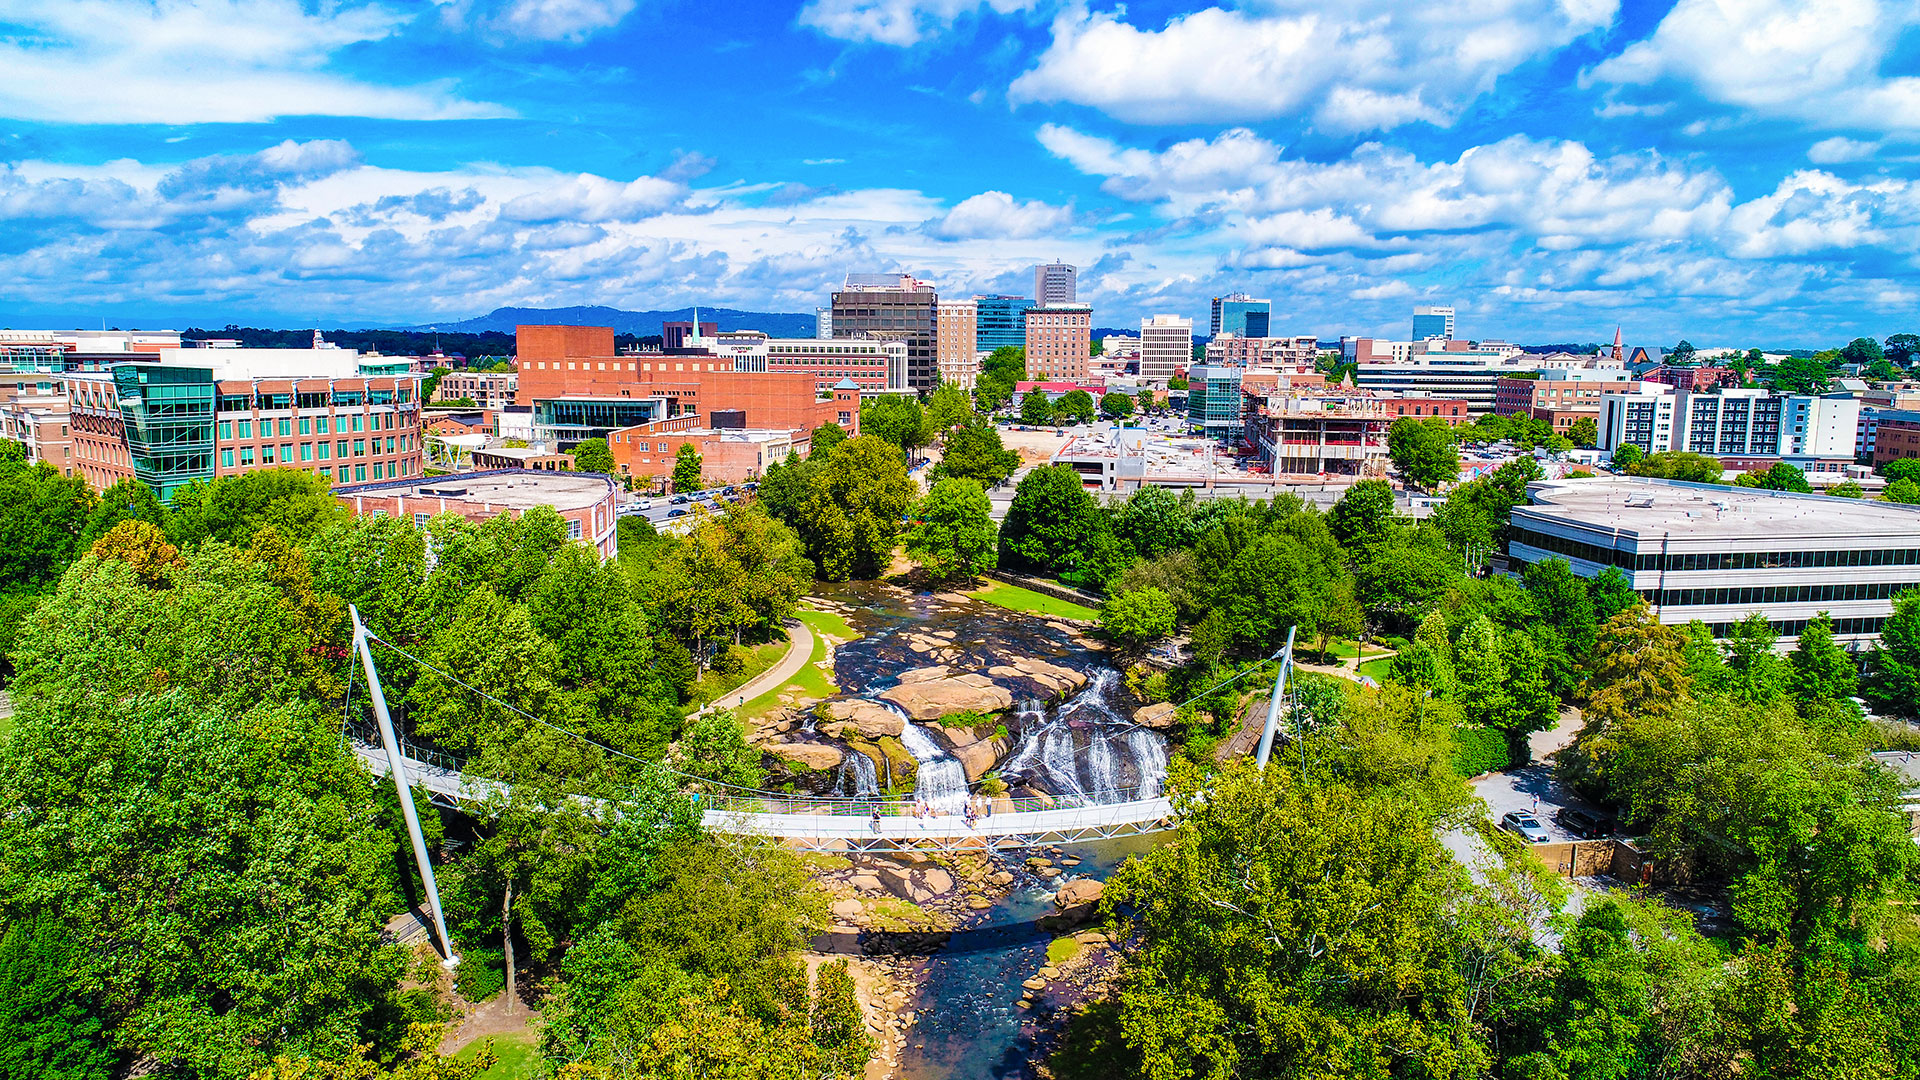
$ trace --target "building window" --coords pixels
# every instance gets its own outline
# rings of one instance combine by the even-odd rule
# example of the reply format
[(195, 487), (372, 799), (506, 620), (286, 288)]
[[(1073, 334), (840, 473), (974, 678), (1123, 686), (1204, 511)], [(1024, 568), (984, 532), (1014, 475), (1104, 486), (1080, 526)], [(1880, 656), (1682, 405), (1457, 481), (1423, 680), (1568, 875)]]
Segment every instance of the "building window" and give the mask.
[(312, 434), (312, 418), (304, 417), (299, 418), (299, 431), (302, 436)]
[(382, 463), (376, 461), (372, 466), (372, 479), (379, 480), (384, 478), (384, 472)]
[(224, 468), (230, 468), (234, 467), (234, 451), (231, 449), (223, 449), (221, 452), (221, 466)]
[(254, 465), (254, 449), (250, 447), (242, 447), (240, 450), (240, 464), (242, 467)]
[(366, 456), (365, 444), (365, 440), (353, 440), (353, 456), (358, 457)]
[(430, 515), (425, 512), (416, 512), (413, 516), (414, 526), (419, 529), (425, 528), (430, 520)]
[(582, 538), (582, 531), (581, 522), (576, 519), (570, 519), (568, 523), (568, 531), (569, 539), (578, 540)]
[(243, 439), (252, 438), (252, 422), (249, 420), (240, 420), (238, 423), (238, 437)]
[(358, 465), (354, 467), (356, 481), (365, 481), (367, 478), (367, 467), (364, 465)]
[(261, 455), (261, 460), (263, 464), (273, 464), (275, 460), (274, 447), (270, 444), (260, 447)]
[(318, 434), (324, 435), (329, 433), (329, 418), (325, 416), (316, 417), (316, 430)]
[(223, 441), (232, 439), (233, 435), (233, 423), (230, 421), (221, 421), (218, 425), (218, 437)]
[(291, 419), (282, 418), (278, 422), (278, 434), (281, 436), (287, 436), (291, 434)]
[(347, 440), (339, 440), (336, 445), (336, 456), (343, 459), (349, 457), (349, 444)]
[(363, 432), (364, 417), (360, 414), (354, 414), (351, 418), (351, 430), (356, 433)]
[(309, 462), (313, 460), (313, 443), (300, 443), (300, 461), (304, 463)]
[(330, 459), (332, 447), (330, 443), (323, 441), (317, 444), (318, 452), (318, 458), (324, 461)]

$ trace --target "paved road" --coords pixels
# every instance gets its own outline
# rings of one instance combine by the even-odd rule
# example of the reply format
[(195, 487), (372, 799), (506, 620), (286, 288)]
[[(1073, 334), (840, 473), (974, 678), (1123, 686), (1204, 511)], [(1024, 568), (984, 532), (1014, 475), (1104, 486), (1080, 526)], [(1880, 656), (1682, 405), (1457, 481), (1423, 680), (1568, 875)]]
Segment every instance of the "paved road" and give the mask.
[(780, 661), (770, 669), (720, 699), (690, 714), (687, 719), (692, 719), (719, 708), (736, 708), (768, 692), (781, 688), (810, 661), (814, 643), (812, 630), (800, 620), (791, 620), (786, 624), (789, 635), (789, 649)]

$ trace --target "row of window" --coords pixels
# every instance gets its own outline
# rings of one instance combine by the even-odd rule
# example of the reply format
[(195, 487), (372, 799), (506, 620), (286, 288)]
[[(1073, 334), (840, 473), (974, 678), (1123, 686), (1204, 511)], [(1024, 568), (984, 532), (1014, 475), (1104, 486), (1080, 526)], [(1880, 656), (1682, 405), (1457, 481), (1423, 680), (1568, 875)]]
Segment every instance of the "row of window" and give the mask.
[(1822, 585), (1797, 585), (1654, 590), (1646, 590), (1649, 600), (1665, 606), (1746, 606), (1782, 603), (1820, 603), (1850, 601), (1886, 600), (1907, 589), (1920, 587), (1920, 582), (1874, 582)]
[(1669, 553), (1662, 567), (1660, 553), (1631, 553), (1515, 526), (1510, 540), (1561, 555), (1629, 570), (1706, 571), (1838, 568), (1920, 565), (1920, 548), (1822, 550), (1814, 551)]
[(395, 388), (266, 394), (219, 394), (218, 411), (222, 413), (297, 409), (306, 410), (320, 410), (337, 407), (354, 408), (370, 405), (387, 405), (412, 402), (412, 387), (405, 385)]
[[(1885, 616), (1832, 619), (1833, 631), (1836, 635), (1869, 635), (1878, 634), (1887, 620)], [(1798, 637), (1812, 620), (1807, 619), (1771, 620), (1770, 625), (1775, 633), (1783, 637)], [(1705, 624), (1712, 635), (1717, 638), (1726, 638), (1733, 635), (1735, 624), (1728, 622), (1714, 622)]]
[[(298, 444), (298, 460), (303, 463), (333, 458), (348, 459), (351, 444), (351, 457), (366, 457), (369, 452), (369, 440), (307, 442)], [(292, 463), (296, 452), (295, 444), (282, 444), (277, 447), (270, 444), (259, 446), (259, 464)], [(243, 446), (236, 448), (223, 448), (220, 452), (222, 468), (234, 468), (237, 460), (239, 466), (250, 466), (256, 463), (256, 447)], [(411, 452), (412, 446), (407, 438), (386, 437), (383, 444), (381, 439), (371, 439), (371, 454), (395, 454), (397, 444), (399, 452)]]
[[(349, 417), (343, 416), (335, 418), (323, 415), (316, 417), (298, 417), (297, 426), (299, 435), (349, 433)], [(353, 434), (366, 430), (393, 430), (396, 425), (396, 414), (351, 414), (350, 429)], [(218, 422), (218, 436), (223, 442), (235, 438), (248, 439), (254, 438), (255, 422), (249, 418), (235, 421), (225, 420)], [(270, 418), (258, 421), (259, 437), (266, 438), (278, 435), (284, 437), (294, 434), (296, 422), (293, 418), (281, 418), (276, 421)]]
[[(337, 467), (337, 478), (333, 467), (320, 467), (317, 471), (321, 477), (340, 483), (361, 482), (370, 480), (399, 479), (412, 475), (413, 462), (409, 461), (387, 463), (374, 462), (370, 467), (364, 464), (351, 466), (341, 465)], [(349, 477), (350, 468), (353, 475)]]

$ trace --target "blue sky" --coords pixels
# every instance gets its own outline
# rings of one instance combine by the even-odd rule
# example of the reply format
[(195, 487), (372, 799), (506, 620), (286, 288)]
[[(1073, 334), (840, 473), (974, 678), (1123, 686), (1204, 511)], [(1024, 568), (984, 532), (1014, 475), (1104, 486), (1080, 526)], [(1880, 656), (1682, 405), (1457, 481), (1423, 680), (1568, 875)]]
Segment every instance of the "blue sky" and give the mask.
[(370, 325), (461, 319), (503, 305), (813, 309), (847, 271), (909, 270), (953, 293), (1028, 291), (1034, 261), (1073, 261), (1101, 326), (1166, 311), (1204, 319), (1207, 297), (1240, 289), (1275, 300), (1275, 332), (1405, 337), (1412, 304), (1454, 303), (1463, 336), (1538, 341), (1608, 339), (1618, 323), (1632, 342), (1791, 346), (1920, 330), (1920, 4), (1890, 0), (1482, 0), (1442, 3), (1280, 0), (1221, 6), (1019, 0), (802, 0), (756, 4), (650, 0), (60, 0), (0, 1), (0, 323)]

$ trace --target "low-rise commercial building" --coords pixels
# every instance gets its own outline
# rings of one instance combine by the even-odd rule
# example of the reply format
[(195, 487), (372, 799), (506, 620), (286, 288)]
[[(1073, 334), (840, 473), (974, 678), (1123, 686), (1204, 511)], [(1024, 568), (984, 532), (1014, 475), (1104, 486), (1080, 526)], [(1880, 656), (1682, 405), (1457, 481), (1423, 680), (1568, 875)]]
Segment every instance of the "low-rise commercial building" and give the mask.
[(517, 374), (510, 372), (483, 372), (451, 371), (441, 377), (430, 400), (435, 403), (469, 400), (477, 407), (490, 410), (513, 404), (518, 380)]
[(1624, 445), (1633, 445), (1645, 453), (1682, 451), (1729, 459), (1778, 458), (1846, 459), (1854, 455), (1859, 435), (1860, 403), (1849, 394), (1781, 395), (1758, 389), (1721, 389), (1704, 393), (1672, 392), (1657, 383), (1617, 392), (1610, 388), (1602, 395), (1598, 422), (1599, 448), (1610, 452)]
[(16, 395), (0, 395), (0, 438), (18, 443), (23, 447), (28, 463), (45, 463), (67, 476), (74, 475), (73, 442), (70, 431), (70, 409), (67, 397), (61, 393), (33, 393)]
[(678, 421), (668, 421), (656, 426), (625, 429), (608, 437), (617, 472), (623, 475), (652, 480), (671, 478), (682, 446), (691, 446), (701, 457), (702, 477), (730, 484), (761, 478), (772, 465), (785, 461), (789, 454), (805, 455), (810, 451), (811, 433), (779, 430), (677, 426)]
[(1788, 646), (1816, 614), (1829, 612), (1841, 639), (1861, 643), (1879, 633), (1897, 593), (1920, 585), (1920, 508), (1889, 503), (1632, 477), (1605, 477), (1531, 484), (1531, 505), (1514, 508), (1509, 529), (1508, 559), (1517, 565), (1561, 557), (1581, 576), (1594, 577), (1608, 567), (1620, 568), (1665, 624), (1684, 624), (1698, 618), (1720, 637), (1753, 612), (1763, 613)]
[(1496, 382), (1494, 412), (1498, 415), (1525, 415), (1550, 422), (1556, 433), (1564, 435), (1578, 419), (1591, 418), (1598, 424), (1603, 396), (1607, 393), (1630, 393), (1638, 391), (1643, 386), (1623, 368), (1544, 369), (1535, 374), (1504, 376)]
[(593, 545), (603, 559), (617, 556), (616, 481), (600, 474), (513, 469), (498, 469), (443, 476), (351, 485), (335, 489), (334, 496), (357, 515), (383, 515), (407, 521), (422, 529), (436, 515), (452, 513), (472, 521), (482, 521), (504, 514), (519, 516), (540, 505), (552, 508), (567, 522), (569, 538)]

